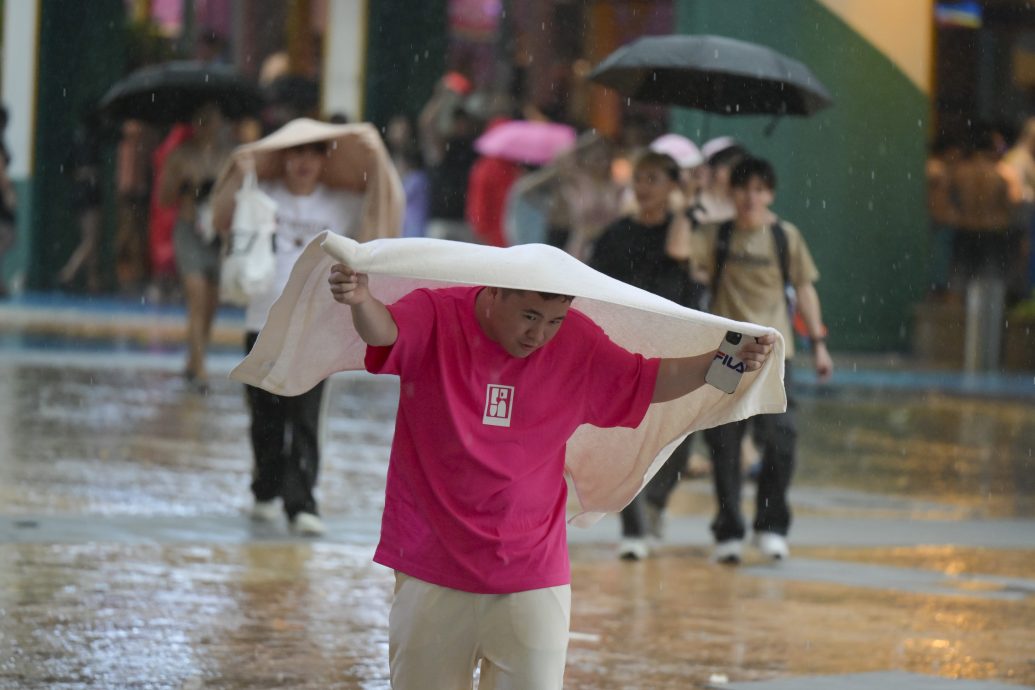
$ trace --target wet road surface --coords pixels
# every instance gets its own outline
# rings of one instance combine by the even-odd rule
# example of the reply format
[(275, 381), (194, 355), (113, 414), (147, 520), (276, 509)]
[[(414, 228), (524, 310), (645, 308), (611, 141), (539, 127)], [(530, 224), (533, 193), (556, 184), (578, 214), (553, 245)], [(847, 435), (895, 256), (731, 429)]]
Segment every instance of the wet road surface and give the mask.
[[(249, 523), (247, 415), (239, 385), (216, 379), (210, 396), (191, 395), (177, 374), (179, 358), (0, 356), (0, 688), (387, 688), (387, 614), (391, 591), (391, 573), (372, 563), (397, 387), (393, 380), (346, 374), (333, 380), (319, 495), (331, 532), (325, 540), (292, 539), (282, 525), (259, 530)], [(739, 570), (709, 563), (706, 524), (712, 505), (707, 478), (683, 481), (676, 494), (666, 542), (649, 561), (628, 564), (613, 557), (618, 521), (609, 517), (590, 531), (572, 530), (573, 614), (566, 687), (575, 690), (703, 688), (714, 677), (743, 681), (892, 670), (1035, 686), (1035, 408), (1031, 400), (827, 393), (802, 398), (801, 459), (794, 496), (798, 515), (791, 562), (774, 567), (751, 556)], [(225, 371), (237, 358), (227, 353), (215, 365)]]

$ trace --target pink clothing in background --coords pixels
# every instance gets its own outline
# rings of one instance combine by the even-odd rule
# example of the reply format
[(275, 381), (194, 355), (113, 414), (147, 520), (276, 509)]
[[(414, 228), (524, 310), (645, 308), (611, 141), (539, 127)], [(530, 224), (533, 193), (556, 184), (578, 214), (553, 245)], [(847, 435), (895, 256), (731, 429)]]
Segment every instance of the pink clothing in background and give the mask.
[(367, 347), (366, 368), (373, 373), (398, 374), (401, 382), (399, 408), (388, 473), (380, 543), (374, 561), (433, 584), (476, 593), (503, 594), (570, 583), (565, 521), (567, 492), (564, 476), (566, 442), (580, 425), (635, 428), (643, 418), (652, 398), (660, 360), (648, 359), (617, 346), (586, 316), (572, 308), (554, 339), (527, 358), (515, 358), (484, 334), (475, 317), (475, 299), (481, 287), (413, 291), (389, 307), (400, 331), (392, 347)]
[(503, 229), (503, 218), (508, 193), (511, 187), (522, 174), (522, 169), (520, 165), (499, 158), (482, 156), (475, 162), (470, 172), (466, 202), (466, 219), (481, 242), (493, 246), (503, 247), (507, 245)]
[(154, 172), (154, 182), (152, 186), (149, 219), (149, 246), (152, 271), (155, 276), (170, 275), (175, 274), (176, 268), (172, 236), (178, 213), (177, 205), (161, 206), (158, 201), (164, 170), (165, 161), (173, 150), (193, 135), (193, 128), (186, 124), (177, 124), (172, 127), (169, 133), (152, 154), (152, 168)]

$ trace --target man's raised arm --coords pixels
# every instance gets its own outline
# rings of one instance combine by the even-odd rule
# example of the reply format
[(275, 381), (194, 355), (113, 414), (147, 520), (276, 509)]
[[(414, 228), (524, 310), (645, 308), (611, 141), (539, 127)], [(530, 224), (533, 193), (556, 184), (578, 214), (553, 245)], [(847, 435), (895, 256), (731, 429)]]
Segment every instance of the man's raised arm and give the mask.
[(391, 346), (396, 342), (398, 335), (398, 328), (391, 314), (382, 302), (372, 296), (368, 288), (368, 275), (357, 272), (343, 264), (336, 264), (332, 267), (328, 281), (332, 295), (337, 302), (351, 306), (352, 319), (357, 332), (365, 343), (374, 346)]
[[(667, 402), (688, 394), (705, 384), (705, 376), (715, 354), (714, 350), (699, 355), (682, 358), (666, 358), (661, 360), (654, 392), (651, 403)], [(772, 351), (776, 338), (772, 333), (756, 339), (748, 338), (736, 356), (744, 362), (747, 371), (757, 371)]]

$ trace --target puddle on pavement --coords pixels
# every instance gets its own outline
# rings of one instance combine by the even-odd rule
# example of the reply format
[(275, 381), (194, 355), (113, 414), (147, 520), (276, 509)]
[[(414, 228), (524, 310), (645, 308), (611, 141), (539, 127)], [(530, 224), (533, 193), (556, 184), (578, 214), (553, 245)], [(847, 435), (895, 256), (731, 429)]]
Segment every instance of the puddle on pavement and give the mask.
[[(182, 379), (167, 372), (132, 369), (89, 369), (10, 365), (0, 375), (0, 495), (9, 513), (68, 512), (175, 515), (245, 511), (251, 459), (247, 439), (248, 420), (240, 385), (216, 379), (207, 398), (188, 393)], [(952, 506), (968, 516), (1035, 516), (1035, 409), (1028, 401), (992, 401), (940, 396), (899, 396), (889, 401), (872, 397), (803, 398), (800, 402), (800, 460), (795, 482), (800, 485), (831, 486)], [(345, 514), (379, 508), (398, 388), (394, 380), (354, 377), (333, 382), (319, 492), (326, 513)]]
[(954, 505), (976, 517), (1035, 517), (1035, 408), (1030, 401), (999, 401), (936, 395), (922, 396), (897, 395), (892, 399), (857, 398), (809, 399), (800, 401), (799, 464), (796, 481), (813, 485), (835, 486)]
[[(370, 562), (370, 548), (338, 544), (279, 542), (224, 546), (109, 544), (0, 544), (0, 687), (52, 687), (72, 690), (99, 687), (208, 688), (385, 688), (390, 575)], [(673, 550), (645, 563), (616, 562), (611, 547), (573, 546), (574, 603), (567, 689), (671, 689), (703, 686), (713, 672), (738, 680), (889, 669), (1035, 685), (1031, 632), (1035, 627), (1035, 597), (1009, 602), (970, 597), (938, 596), (763, 578), (710, 565), (705, 550)], [(55, 514), (154, 516), (240, 515), (250, 506), (247, 419), (240, 385), (219, 379), (208, 397), (193, 396), (171, 372), (113, 369), (95, 370), (0, 364), (0, 502), (9, 517)], [(799, 482), (954, 505), (971, 515), (1033, 517), (1035, 412), (1030, 404), (937, 397), (892, 400), (803, 400)], [(346, 518), (380, 511), (397, 386), (392, 379), (357, 378), (334, 382), (319, 491), (323, 513)], [(995, 551), (995, 566), (982, 562), (982, 550), (834, 549), (802, 556), (1030, 578), (1030, 554)], [(679, 509), (711, 512), (710, 495), (705, 491)]]
[[(230, 690), (265, 687), (366, 689), (387, 688), (387, 621), (392, 579), (386, 570), (370, 563), (371, 548), (309, 543), (301, 544), (254, 544), (230, 547), (90, 544), (0, 546), (0, 687), (57, 687), (67, 690), (98, 687), (223, 688)], [(574, 605), (566, 686), (569, 690), (678, 689), (701, 687), (714, 672), (738, 680), (898, 669), (953, 677), (1035, 683), (1035, 667), (1031, 662), (1030, 632), (1035, 622), (1035, 600), (1006, 602), (914, 594), (761, 578), (708, 563), (703, 551), (686, 550), (639, 563), (616, 562), (610, 549), (589, 546), (573, 548)]]

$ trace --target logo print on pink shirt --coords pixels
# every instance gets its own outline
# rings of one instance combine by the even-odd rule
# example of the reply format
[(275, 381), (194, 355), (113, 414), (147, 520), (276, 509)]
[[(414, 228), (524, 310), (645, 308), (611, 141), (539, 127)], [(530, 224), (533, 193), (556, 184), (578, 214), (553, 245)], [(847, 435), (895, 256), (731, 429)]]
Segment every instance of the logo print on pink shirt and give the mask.
[(486, 405), (482, 424), (493, 426), (510, 427), (513, 399), (514, 387), (494, 384), (488, 384), (487, 389)]

